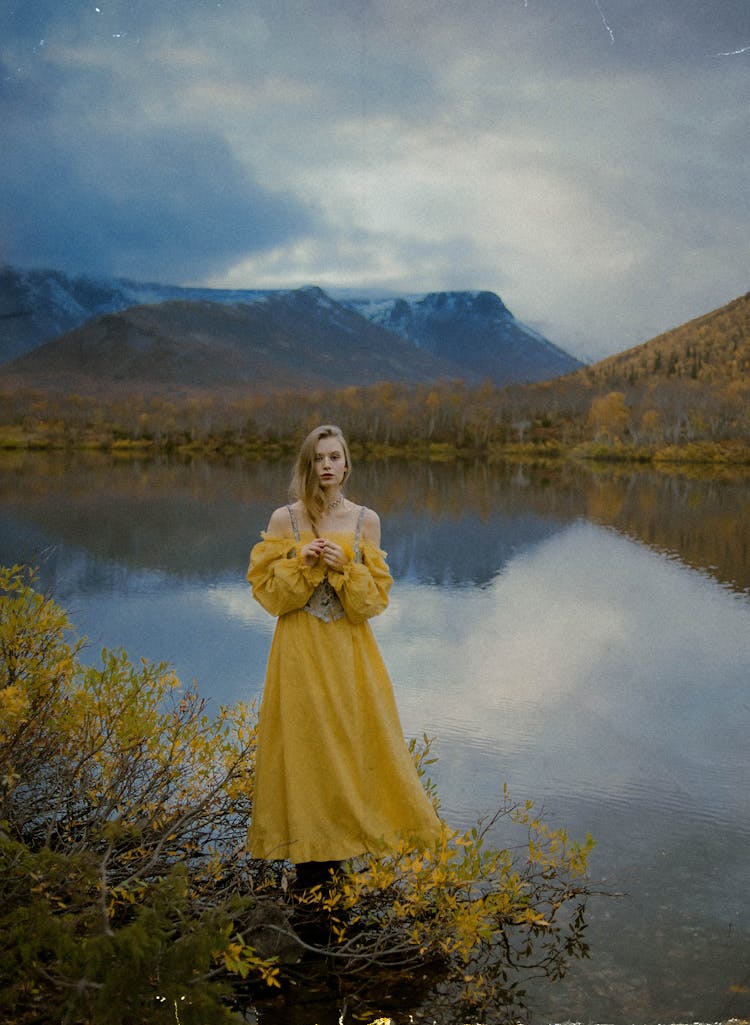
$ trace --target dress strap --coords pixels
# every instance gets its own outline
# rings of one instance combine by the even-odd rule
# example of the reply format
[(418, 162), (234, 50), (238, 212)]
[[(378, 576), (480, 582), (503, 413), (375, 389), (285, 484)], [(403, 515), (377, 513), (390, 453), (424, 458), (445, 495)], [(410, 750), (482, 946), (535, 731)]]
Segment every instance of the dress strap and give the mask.
[(360, 545), (361, 528), (366, 508), (367, 507), (363, 506), (360, 509), (357, 520), (355, 532), (354, 547), (354, 551), (355, 561), (360, 562), (362, 559)]
[(295, 540), (299, 544), (300, 537), (296, 515), (294, 511), (293, 506), (291, 504), (287, 506), (291, 522)]

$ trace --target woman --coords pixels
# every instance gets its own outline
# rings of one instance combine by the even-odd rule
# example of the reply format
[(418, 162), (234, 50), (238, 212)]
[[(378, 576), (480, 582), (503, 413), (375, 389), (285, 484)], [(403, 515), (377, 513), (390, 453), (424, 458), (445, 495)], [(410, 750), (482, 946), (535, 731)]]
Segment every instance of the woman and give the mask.
[(297, 885), (310, 886), (322, 882), (335, 864), (366, 852), (384, 853), (402, 838), (425, 844), (440, 834), (440, 822), (423, 789), (402, 735), (391, 684), (368, 621), (385, 609), (392, 580), (380, 544), (380, 522), (376, 513), (345, 498), (343, 488), (352, 468), (348, 447), (339, 427), (324, 424), (311, 432), (300, 447), (290, 489), (295, 502), (274, 511), (260, 542), (252, 550), (248, 575), (256, 600), (278, 619), (270, 652), (259, 721), (254, 810), (248, 838), (252, 856), (268, 859), (287, 859), (297, 864)]

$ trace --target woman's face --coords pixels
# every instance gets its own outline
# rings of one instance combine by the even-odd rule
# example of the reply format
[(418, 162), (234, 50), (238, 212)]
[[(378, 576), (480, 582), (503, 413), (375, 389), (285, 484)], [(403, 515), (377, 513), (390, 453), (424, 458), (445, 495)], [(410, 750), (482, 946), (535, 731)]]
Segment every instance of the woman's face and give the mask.
[(326, 490), (336, 490), (342, 485), (348, 468), (344, 451), (340, 441), (335, 437), (324, 437), (317, 442), (315, 452), (314, 469), (321, 487)]

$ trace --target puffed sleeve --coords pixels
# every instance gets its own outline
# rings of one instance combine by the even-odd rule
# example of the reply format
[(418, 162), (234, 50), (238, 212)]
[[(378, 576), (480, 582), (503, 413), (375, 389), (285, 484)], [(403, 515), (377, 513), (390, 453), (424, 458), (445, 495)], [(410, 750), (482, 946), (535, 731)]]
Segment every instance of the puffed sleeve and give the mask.
[(388, 596), (393, 581), (386, 562), (386, 553), (368, 541), (362, 540), (359, 545), (363, 560), (359, 562), (350, 561), (341, 571), (328, 571), (329, 581), (337, 593), (348, 619), (355, 623), (360, 623), (382, 612), (388, 606)]
[(273, 616), (280, 616), (303, 607), (317, 585), (323, 578), (325, 571), (319, 564), (309, 568), (302, 563), (297, 550), (297, 544), (293, 538), (279, 537), (268, 537), (263, 533), (262, 540), (255, 545), (251, 552), (247, 578), (251, 585), (254, 598)]

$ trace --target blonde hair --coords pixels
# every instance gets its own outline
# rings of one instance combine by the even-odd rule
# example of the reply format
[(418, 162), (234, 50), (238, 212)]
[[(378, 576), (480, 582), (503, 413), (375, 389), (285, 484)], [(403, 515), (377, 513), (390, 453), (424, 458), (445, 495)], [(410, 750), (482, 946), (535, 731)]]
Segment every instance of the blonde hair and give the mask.
[(340, 428), (331, 424), (318, 426), (310, 432), (301, 445), (294, 464), (289, 490), (290, 498), (300, 500), (314, 529), (318, 519), (325, 507), (323, 492), (314, 469), (317, 445), (322, 440), (329, 437), (335, 438), (340, 442), (345, 459), (346, 467), (342, 485), (348, 480), (351, 473), (351, 457), (347, 443)]

